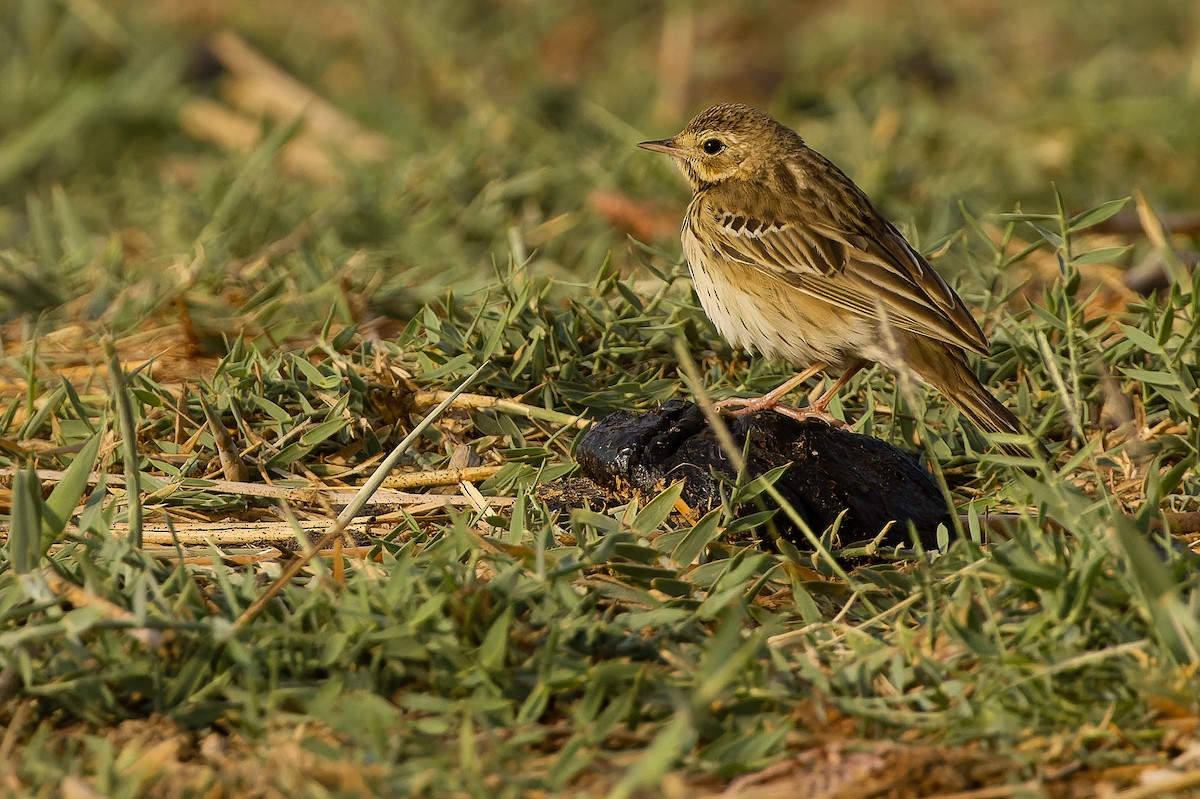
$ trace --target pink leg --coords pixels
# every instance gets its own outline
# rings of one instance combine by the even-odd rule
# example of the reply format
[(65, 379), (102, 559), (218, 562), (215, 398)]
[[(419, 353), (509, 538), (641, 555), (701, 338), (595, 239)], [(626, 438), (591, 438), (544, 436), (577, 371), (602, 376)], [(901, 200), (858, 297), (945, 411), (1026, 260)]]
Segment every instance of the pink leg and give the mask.
[(856, 361), (848, 368), (838, 380), (815, 401), (805, 408), (794, 408), (783, 405), (778, 405), (773, 409), (777, 412), (799, 421), (805, 421), (816, 418), (826, 422), (836, 427), (846, 427), (845, 423), (827, 413), (827, 406), (837, 394), (849, 381), (856, 374), (867, 365), (865, 361)]
[(852, 363), (838, 380), (814, 402), (810, 404), (809, 409), (824, 414), (831, 401), (844, 386), (860, 371), (868, 364), (864, 361), (859, 360)]
[(805, 421), (816, 418), (837, 427), (846, 427), (845, 423), (827, 414), (828, 405), (841, 389), (866, 365), (866, 361), (856, 361), (850, 365), (840, 378), (815, 401), (805, 408), (796, 408), (782, 404), (780, 400), (798, 385), (826, 368), (826, 363), (817, 363), (791, 378), (775, 389), (757, 398), (734, 398), (718, 402), (716, 406), (720, 412), (733, 416), (738, 416), (765, 410), (771, 410), (799, 421)]
[[(802, 383), (826, 368), (826, 364), (819, 362), (789, 379), (779, 386), (764, 395), (754, 398), (731, 398), (718, 402), (715, 407), (720, 411), (728, 415), (743, 415), (787, 406), (781, 406), (780, 400)], [(729, 411), (730, 408), (737, 408), (737, 411)]]

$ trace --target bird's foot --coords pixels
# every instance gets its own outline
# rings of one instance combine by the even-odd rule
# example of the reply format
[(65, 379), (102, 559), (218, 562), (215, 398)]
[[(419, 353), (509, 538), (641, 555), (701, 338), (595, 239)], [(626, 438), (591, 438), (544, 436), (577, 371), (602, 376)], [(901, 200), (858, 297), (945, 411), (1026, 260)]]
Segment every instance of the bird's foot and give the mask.
[(849, 426), (846, 422), (833, 416), (825, 410), (811, 407), (805, 408), (797, 408), (781, 404), (777, 404), (773, 409), (775, 412), (801, 422), (816, 420), (823, 422), (834, 428), (845, 429)]
[(848, 424), (828, 413), (824, 407), (811, 406), (806, 408), (797, 408), (781, 403), (778, 398), (768, 395), (752, 398), (730, 398), (716, 403), (717, 410), (724, 415), (734, 417), (751, 414), (761, 411), (770, 410), (798, 421), (818, 420), (837, 428), (845, 428)]
[(779, 399), (768, 394), (759, 397), (749, 398), (742, 398), (738, 397), (730, 398), (715, 403), (715, 407), (722, 415), (731, 416), (747, 415), (761, 411), (774, 409), (780, 406)]

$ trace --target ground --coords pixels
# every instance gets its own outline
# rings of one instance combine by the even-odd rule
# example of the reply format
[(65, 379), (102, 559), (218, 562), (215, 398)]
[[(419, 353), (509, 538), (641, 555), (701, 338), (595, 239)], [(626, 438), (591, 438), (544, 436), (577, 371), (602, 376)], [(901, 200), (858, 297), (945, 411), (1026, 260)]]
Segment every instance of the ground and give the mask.
[[(1188, 796), (1200, 791), (1200, 590), (1187, 546), (1198, 529), (1197, 238), (1200, 234), (1200, 7), (1176, 1), (1079, 7), (1069, 2), (615, 3), (93, 2), (14, 1), (0, 9), (0, 524), (0, 787), (10, 796), (959, 796)], [(816, 553), (775, 546), (765, 513), (736, 517), (735, 505), (773, 501), (768, 481), (733, 481), (727, 503), (706, 515), (679, 502), (679, 486), (608, 509), (550, 510), (537, 488), (574, 472), (573, 443), (593, 419), (682, 397), (752, 395), (783, 381), (790, 367), (736, 352), (720, 341), (696, 304), (676, 240), (687, 188), (668, 164), (632, 145), (673, 133), (698, 109), (730, 99), (763, 106), (843, 167), (958, 289), (993, 342), (975, 366), (994, 392), (1050, 445), (1052, 461), (1000, 457), (937, 395), (904, 392), (882, 366), (858, 375), (831, 410), (856, 428), (914, 452), (937, 477), (956, 513), (937, 548), (886, 549), (813, 530)], [(398, 447), (399, 463), (342, 534), (333, 521)]]

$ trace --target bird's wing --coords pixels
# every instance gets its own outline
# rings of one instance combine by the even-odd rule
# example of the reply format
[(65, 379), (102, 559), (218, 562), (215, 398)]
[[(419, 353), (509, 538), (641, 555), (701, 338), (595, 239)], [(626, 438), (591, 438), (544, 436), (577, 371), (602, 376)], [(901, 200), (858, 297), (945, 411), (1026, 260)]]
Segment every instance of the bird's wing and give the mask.
[(692, 225), (693, 233), (726, 259), (758, 269), (809, 295), (867, 317), (884, 318), (897, 327), (983, 353), (987, 352), (987, 339), (959, 297), (902, 235), (876, 212), (864, 195), (849, 183), (855, 204), (842, 220), (834, 216), (829, 204), (815, 201), (812, 195), (797, 194), (794, 204), (784, 203), (785, 212), (768, 215), (764, 208), (781, 205), (779, 197), (770, 203), (749, 203), (756, 211), (733, 213), (711, 202), (696, 208), (694, 213), (711, 214), (711, 224)]

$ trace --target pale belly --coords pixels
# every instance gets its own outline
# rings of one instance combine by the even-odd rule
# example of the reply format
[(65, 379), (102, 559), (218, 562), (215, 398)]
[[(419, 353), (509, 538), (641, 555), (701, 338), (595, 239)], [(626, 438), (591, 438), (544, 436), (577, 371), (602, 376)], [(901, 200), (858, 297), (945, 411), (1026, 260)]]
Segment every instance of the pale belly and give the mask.
[(698, 266), (697, 261), (689, 258), (695, 289), (704, 310), (720, 334), (732, 345), (756, 351), (767, 357), (787, 361), (800, 369), (821, 361), (833, 368), (843, 368), (857, 358), (879, 360), (878, 327), (868, 320), (805, 294), (781, 281), (773, 279), (749, 267), (733, 264)]

